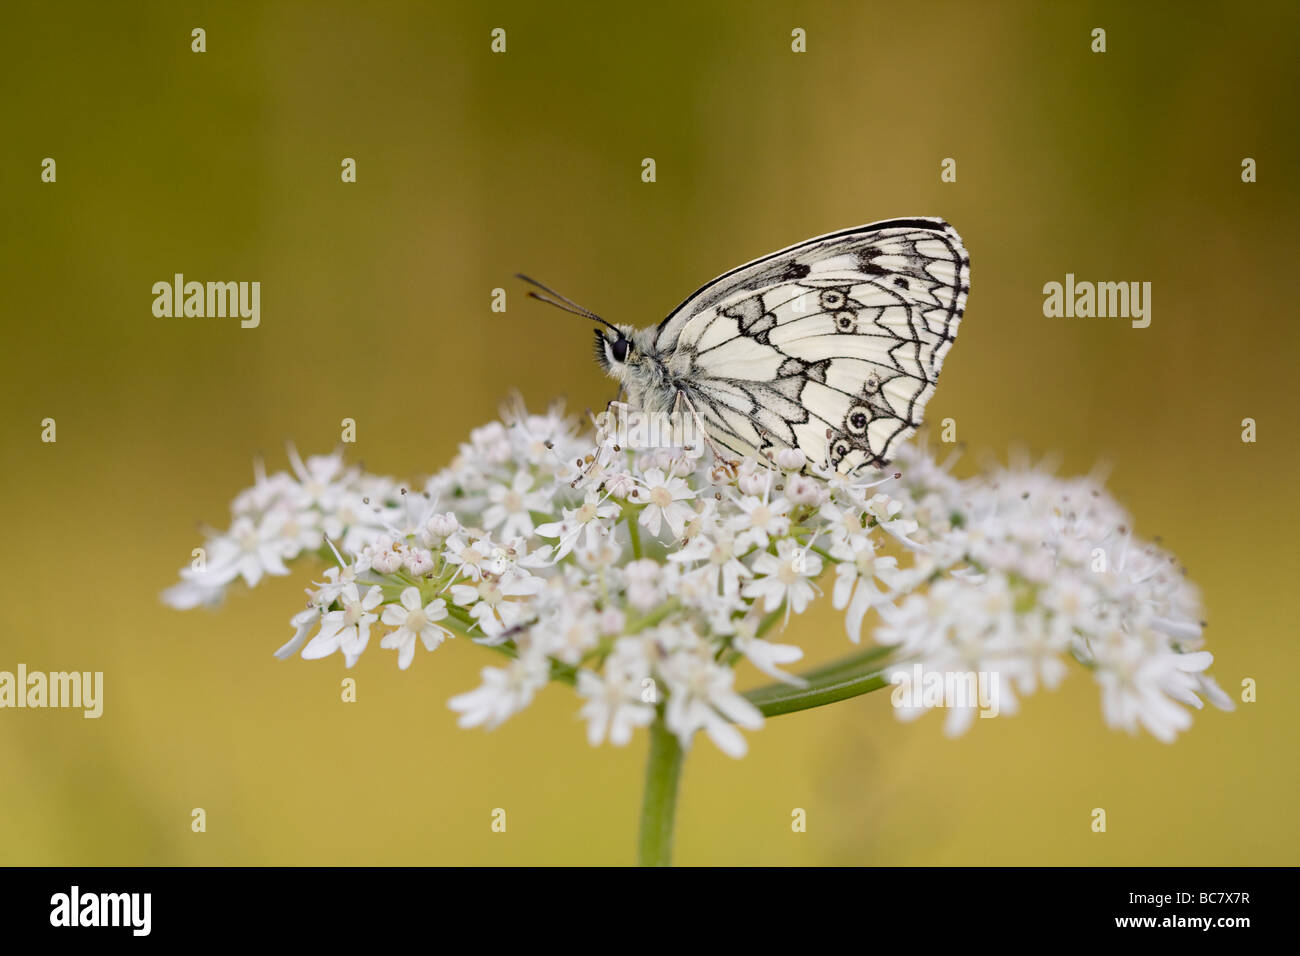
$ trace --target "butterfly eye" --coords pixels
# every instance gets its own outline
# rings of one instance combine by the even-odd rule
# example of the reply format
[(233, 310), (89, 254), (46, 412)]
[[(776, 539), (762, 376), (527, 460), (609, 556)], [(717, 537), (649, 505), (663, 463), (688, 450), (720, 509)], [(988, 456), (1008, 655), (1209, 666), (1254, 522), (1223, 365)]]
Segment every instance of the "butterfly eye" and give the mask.
[(620, 363), (625, 362), (629, 346), (629, 343), (626, 338), (620, 336), (616, 341), (612, 343), (611, 349), (614, 359)]

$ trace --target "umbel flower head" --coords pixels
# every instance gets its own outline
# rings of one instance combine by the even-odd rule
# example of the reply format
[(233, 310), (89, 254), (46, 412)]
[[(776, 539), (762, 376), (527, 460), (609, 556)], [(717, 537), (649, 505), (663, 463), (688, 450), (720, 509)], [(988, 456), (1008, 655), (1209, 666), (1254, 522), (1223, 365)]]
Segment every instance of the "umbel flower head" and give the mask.
[(494, 727), (526, 707), (551, 680), (574, 686), (590, 742), (623, 744), (659, 714), (684, 746), (701, 730), (727, 755), (744, 755), (744, 730), (759, 729), (764, 716), (736, 687), (736, 669), (743, 661), (780, 682), (804, 683), (786, 670), (803, 651), (774, 637), (824, 592), (843, 614), (847, 639), (858, 644), (870, 616), (873, 641), (890, 650), (886, 669), (901, 719), (942, 707), (950, 735), (968, 728), (982, 701), (905, 690), (920, 674), (992, 674), (1003, 714), (1015, 713), (1018, 698), (1058, 684), (1075, 664), (1093, 673), (1108, 725), (1169, 741), (1188, 726), (1203, 697), (1226, 710), (1232, 703), (1208, 674), (1199, 594), (1169, 554), (1132, 536), (1132, 521), (1092, 478), (1065, 480), (1023, 465), (959, 481), (916, 444), (905, 448), (891, 471), (849, 476), (817, 471), (793, 449), (723, 468), (704, 446), (624, 448), (610, 429), (583, 432), (557, 408), (539, 416), (517, 407), (470, 433), (453, 462), (418, 490), (345, 464), (341, 453), (302, 460), (290, 449), (291, 472), (263, 473), (234, 499), (229, 530), (208, 538), (202, 568), (187, 568), (163, 599), (177, 609), (216, 604), (231, 584), (291, 573), (287, 562), (309, 558), (316, 575), (305, 607), (291, 617), (292, 637), (275, 654), (313, 659), (341, 654), (349, 668), (371, 647), (394, 651), (402, 670), (456, 634), (501, 655), (481, 671), (481, 685), (450, 700), (462, 726)]

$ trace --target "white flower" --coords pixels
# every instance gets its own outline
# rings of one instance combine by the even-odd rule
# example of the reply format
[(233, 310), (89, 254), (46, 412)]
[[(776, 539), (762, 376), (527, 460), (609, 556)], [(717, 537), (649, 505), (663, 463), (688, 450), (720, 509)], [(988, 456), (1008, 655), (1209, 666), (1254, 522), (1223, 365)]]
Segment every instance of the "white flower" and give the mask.
[(496, 547), (490, 539), (483, 537), (468, 541), (457, 534), (446, 541), (443, 557), (448, 564), (458, 567), (461, 574), (473, 581), (479, 581), (485, 573), (495, 573), (493, 562), (493, 552)]
[(529, 633), (547, 655), (570, 666), (577, 666), (583, 659), (585, 654), (598, 646), (601, 633), (601, 621), (590, 605), (590, 600), (584, 592), (564, 594), (550, 611)]
[(384, 526), (381, 513), (366, 503), (364, 495), (352, 489), (339, 495), (337, 501), (330, 507), (322, 509), (322, 528), (327, 538), (339, 544), (344, 551), (357, 554)]
[[(287, 521), (284, 512), (272, 512), (257, 520), (246, 517), (236, 518), (227, 535), (212, 541), (208, 556), (209, 581), (224, 583), (240, 575), (250, 587), (256, 585), (264, 574), (285, 575), (289, 572), (283, 561), (293, 549), (281, 535)], [(200, 574), (195, 580), (202, 582), (204, 578)]]
[(777, 545), (778, 555), (763, 552), (754, 559), (753, 568), (757, 576), (741, 591), (745, 597), (762, 598), (765, 611), (774, 611), (786, 600), (793, 613), (802, 613), (816, 592), (810, 580), (818, 576), (823, 568), (820, 556), (790, 539), (783, 539)]
[(341, 449), (330, 455), (309, 457), (304, 465), (293, 445), (288, 445), (288, 452), (291, 464), (299, 482), (295, 496), (297, 506), (302, 509), (315, 507), (327, 510), (333, 506), (342, 490), (342, 480), (345, 474)]
[(529, 551), (525, 537), (516, 537), (505, 544), (494, 547), (490, 558), (492, 573), (504, 577), (527, 577), (535, 571), (553, 565), (551, 545), (544, 545)]
[(682, 549), (668, 555), (668, 561), (677, 563), (707, 562), (698, 572), (708, 584), (712, 593), (733, 596), (740, 594), (740, 579), (752, 577), (753, 572), (739, 558), (736, 552), (735, 537), (729, 530), (719, 529), (715, 537), (700, 535), (694, 538)]
[(1202, 705), (1195, 692), (1203, 689), (1199, 676), (1213, 660), (1209, 652), (1144, 654), (1135, 640), (1119, 638), (1098, 657), (1101, 664), (1097, 678), (1103, 690), (1103, 713), (1108, 724), (1133, 734), (1140, 725), (1158, 739), (1168, 743), (1191, 724), (1191, 716), (1178, 702), (1189, 704), (1199, 709)]
[(469, 610), (485, 636), (473, 640), (493, 647), (505, 640), (504, 632), (522, 623), (531, 616), (529, 602), (514, 599), (538, 594), (545, 586), (544, 581), (536, 577), (519, 575), (499, 578), (485, 577), (473, 584), (460, 584), (452, 586), (450, 594), (456, 604)]
[(287, 558), (295, 557), (304, 551), (315, 551), (322, 546), (324, 539), (319, 512), (312, 511), (285, 511), (282, 525), (279, 530), (279, 536), (285, 544), (284, 555)]
[(829, 533), (832, 543), (843, 541), (849, 538), (870, 533), (864, 529), (864, 509), (860, 506), (844, 506), (836, 503), (834, 499), (829, 499), (822, 504), (818, 511), (818, 520), (823, 523)]
[(738, 532), (735, 543), (736, 550), (743, 551), (752, 546), (766, 550), (770, 539), (785, 535), (790, 529), (789, 511), (791, 503), (782, 496), (771, 502), (765, 497), (761, 498), (747, 495), (739, 499), (736, 504), (742, 514), (735, 515), (731, 520), (730, 527)]
[(601, 527), (599, 521), (617, 516), (621, 509), (614, 504), (604, 504), (595, 490), (588, 492), (582, 505), (575, 509), (564, 508), (562, 521), (544, 523), (536, 528), (536, 535), (548, 539), (559, 539), (559, 543), (550, 560), (557, 561), (570, 553), (584, 531), (588, 532), (588, 543), (592, 540), (592, 532)]
[(803, 650), (795, 645), (773, 643), (751, 635), (738, 634), (733, 640), (733, 646), (762, 672), (776, 679), (794, 686), (807, 686), (807, 680), (781, 670), (778, 665), (790, 664), (803, 658)]
[(533, 477), (528, 471), (518, 471), (509, 485), (495, 484), (488, 489), (488, 497), (492, 503), (485, 511), (483, 517), (485, 527), (489, 530), (500, 529), (500, 535), (507, 538), (517, 535), (531, 535), (535, 529), (530, 512), (546, 510), (549, 504), (547, 496), (544, 492), (530, 490), (535, 482)]
[(624, 548), (613, 531), (593, 526), (593, 530), (589, 532), (584, 541), (575, 547), (573, 554), (578, 563), (583, 567), (592, 570), (597, 570), (616, 566), (623, 556)]
[(511, 459), (512, 451), (509, 436), (503, 424), (499, 422), (492, 422), (471, 431), (469, 449), (476, 464), (488, 467), (503, 465)]
[(224, 595), (227, 582), (210, 579), (205, 582), (202, 575), (195, 575), (188, 567), (181, 572), (183, 580), (167, 589), (161, 595), (163, 602), (177, 610), (188, 610), (198, 607), (216, 607), (221, 601)]
[(833, 593), (833, 606), (838, 610), (847, 609), (845, 624), (849, 638), (856, 644), (860, 641), (862, 623), (867, 611), (885, 600), (887, 596), (874, 585), (874, 579), (886, 580), (898, 563), (892, 556), (876, 556), (874, 540), (861, 532), (833, 544), (829, 553), (840, 562), (836, 567), (836, 582)]
[(714, 492), (714, 496), (697, 499), (691, 516), (684, 529), (682, 544), (684, 545), (699, 536), (725, 537), (730, 539), (734, 536), (725, 528), (719, 506), (722, 497), (719, 492)]
[(652, 559), (641, 559), (629, 563), (624, 570), (628, 602), (634, 608), (643, 612), (648, 610), (660, 601), (663, 593), (661, 586), (661, 566)]
[(429, 521), (436, 514), (437, 500), (436, 496), (428, 492), (421, 494), (410, 494), (406, 488), (400, 488), (399, 493), (399, 503), (394, 513), (386, 515), (387, 521), (386, 529), (394, 540), (402, 544), (408, 543), (412, 538), (422, 543), (430, 543), (427, 529)]
[(265, 472), (264, 464), (259, 457), (254, 464), (255, 484), (240, 492), (233, 500), (231, 510), (236, 517), (242, 516), (257, 517), (278, 503), (287, 502), (294, 498), (298, 488), (297, 482), (286, 472), (278, 472), (268, 477)]
[(516, 458), (529, 465), (538, 466), (556, 460), (555, 447), (556, 443), (566, 443), (572, 424), (564, 415), (558, 405), (552, 407), (546, 415), (528, 414), (523, 407), (522, 401), (516, 394), (508, 406), (503, 406), (502, 417), (511, 424), (510, 437)]
[(671, 656), (665, 664), (664, 671), (670, 690), (665, 710), (666, 725), (685, 746), (689, 745), (696, 731), (703, 729), (716, 746), (730, 757), (739, 758), (747, 752), (747, 745), (737, 726), (753, 730), (763, 726), (762, 714), (753, 704), (733, 690), (735, 671), (716, 664), (709, 655), (700, 655), (687, 650)]
[(692, 507), (683, 503), (695, 499), (695, 494), (682, 477), (667, 477), (660, 468), (653, 468), (645, 472), (643, 494), (647, 503), (639, 518), (638, 523), (656, 537), (660, 536), (661, 524), (666, 523), (674, 538), (681, 538), (686, 523), (694, 513)]
[(372, 612), (383, 602), (382, 591), (378, 586), (372, 586), (363, 598), (359, 594), (356, 584), (348, 584), (343, 589), (338, 601), (342, 605), (342, 609), (325, 612), (321, 620), (321, 630), (304, 648), (302, 656), (307, 659), (323, 658), (341, 649), (346, 658), (346, 667), (352, 667), (365, 649), (369, 639), (370, 627), (379, 617)]
[(549, 679), (549, 670), (542, 661), (531, 658), (519, 658), (508, 663), (504, 668), (486, 667), (481, 672), (482, 684), (475, 690), (453, 697), (449, 702), (450, 708), (461, 713), (457, 724), (462, 727), (482, 726), (493, 728), (529, 704), (536, 693)]
[(634, 728), (648, 725), (654, 719), (656, 695), (653, 682), (648, 676), (643, 655), (636, 639), (624, 639), (616, 644), (615, 649), (605, 663), (602, 675), (584, 668), (577, 674), (577, 693), (587, 699), (579, 714), (588, 721), (588, 741), (594, 747), (607, 738), (616, 746), (622, 746), (629, 742)]
[(901, 514), (903, 506), (902, 502), (878, 492), (867, 502), (866, 511), (867, 515), (875, 520), (884, 530), (911, 547), (918, 546), (908, 536), (920, 527), (917, 522)]
[(449, 631), (435, 623), (446, 618), (448, 614), (445, 600), (438, 597), (422, 607), (419, 589), (415, 587), (408, 587), (400, 594), (400, 605), (386, 605), (382, 615), (382, 623), (398, 628), (381, 639), (380, 646), (384, 649), (399, 649), (398, 667), (403, 670), (408, 668), (414, 657), (416, 638), (420, 639), (428, 651), (434, 651), (444, 639), (452, 635)]
[(334, 603), (349, 585), (356, 585), (356, 576), (362, 569), (355, 564), (335, 566), (326, 569), (324, 573), (325, 582), (316, 582), (317, 588), (313, 602), (325, 608)]
[(280, 659), (285, 659), (293, 655), (303, 645), (311, 631), (315, 628), (322, 616), (322, 609), (318, 606), (311, 606), (294, 615), (290, 623), (295, 629), (295, 634), (291, 639), (274, 652), (274, 656)]

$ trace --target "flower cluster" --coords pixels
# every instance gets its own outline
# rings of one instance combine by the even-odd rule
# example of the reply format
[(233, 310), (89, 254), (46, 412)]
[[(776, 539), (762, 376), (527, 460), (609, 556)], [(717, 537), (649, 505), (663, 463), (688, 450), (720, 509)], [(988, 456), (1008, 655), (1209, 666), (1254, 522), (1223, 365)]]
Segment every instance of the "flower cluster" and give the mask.
[[(1203, 646), (1200, 595), (1172, 555), (1132, 536), (1132, 521), (1092, 478), (1062, 479), (1030, 466), (999, 470), (961, 482), (939, 469), (924, 451), (911, 447), (901, 453), (901, 488), (894, 490), (903, 508), (923, 529), (916, 569), (932, 578), (924, 593), (912, 592), (887, 610), (875, 639), (898, 647), (902, 658), (921, 658), (929, 671), (994, 672), (1001, 678), (1000, 711), (1015, 712), (1015, 691), (1029, 695), (1041, 684), (1053, 689), (1065, 675), (1070, 659), (1090, 669), (1102, 690), (1103, 712), (1108, 725), (1134, 733), (1139, 726), (1166, 743), (1191, 724), (1191, 716), (1179, 703), (1201, 708), (1200, 694), (1225, 711), (1234, 704), (1206, 672), (1213, 659)], [(949, 712), (948, 732), (961, 733), (975, 712), (962, 707)], [(899, 716), (915, 716), (922, 708), (905, 708)]]
[[(292, 473), (263, 474), (234, 500), (231, 527), (211, 536), (164, 600), (178, 608), (216, 604), (236, 578), (253, 587), (265, 575), (288, 574), (287, 561), (310, 556), (327, 564), (292, 623), (293, 636), (276, 654), (320, 658), (340, 653), (351, 668), (376, 636), (403, 669), (456, 634), (501, 653), (499, 665), (482, 668), (480, 686), (449, 701), (464, 726), (495, 726), (525, 707), (553, 679), (575, 687), (591, 743), (623, 744), (658, 715), (685, 745), (701, 730), (730, 756), (746, 751), (740, 728), (757, 729), (763, 715), (735, 686), (736, 666), (744, 660), (780, 682), (804, 683), (783, 668), (802, 658), (802, 650), (769, 637), (816, 598), (822, 576), (855, 644), (870, 614), (876, 643), (890, 647), (891, 678), (918, 663), (932, 671), (999, 674), (1003, 712), (1015, 710), (1015, 697), (1058, 684), (1072, 660), (1095, 673), (1107, 723), (1132, 732), (1140, 726), (1166, 741), (1191, 722), (1182, 704), (1201, 707), (1199, 693), (1225, 709), (1232, 704), (1207, 674), (1198, 594), (1168, 555), (1131, 537), (1129, 520), (1097, 485), (1020, 467), (959, 481), (920, 447), (908, 447), (891, 472), (852, 476), (818, 472), (796, 449), (725, 464), (707, 447), (627, 449), (605, 430), (583, 433), (557, 409), (540, 416), (516, 408), (470, 434), (453, 463), (417, 489), (346, 466), (341, 453), (302, 460), (290, 449)], [(948, 733), (964, 730), (976, 706), (923, 700), (898, 710), (906, 718), (934, 706), (949, 706)]]

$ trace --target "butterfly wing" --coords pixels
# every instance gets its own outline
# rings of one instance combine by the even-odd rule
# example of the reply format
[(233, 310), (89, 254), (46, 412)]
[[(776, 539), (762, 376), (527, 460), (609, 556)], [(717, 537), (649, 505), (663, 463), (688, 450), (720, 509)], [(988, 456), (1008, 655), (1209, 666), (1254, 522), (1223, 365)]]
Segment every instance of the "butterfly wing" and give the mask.
[(960, 322), (969, 290), (969, 258), (957, 233), (944, 220), (921, 218), (888, 220), (813, 239), (739, 267), (698, 290), (656, 328), (654, 344), (715, 441), (742, 455), (782, 446), (798, 448), (812, 461), (847, 473), (863, 466), (883, 466), (892, 458), (895, 447), (916, 431)]

